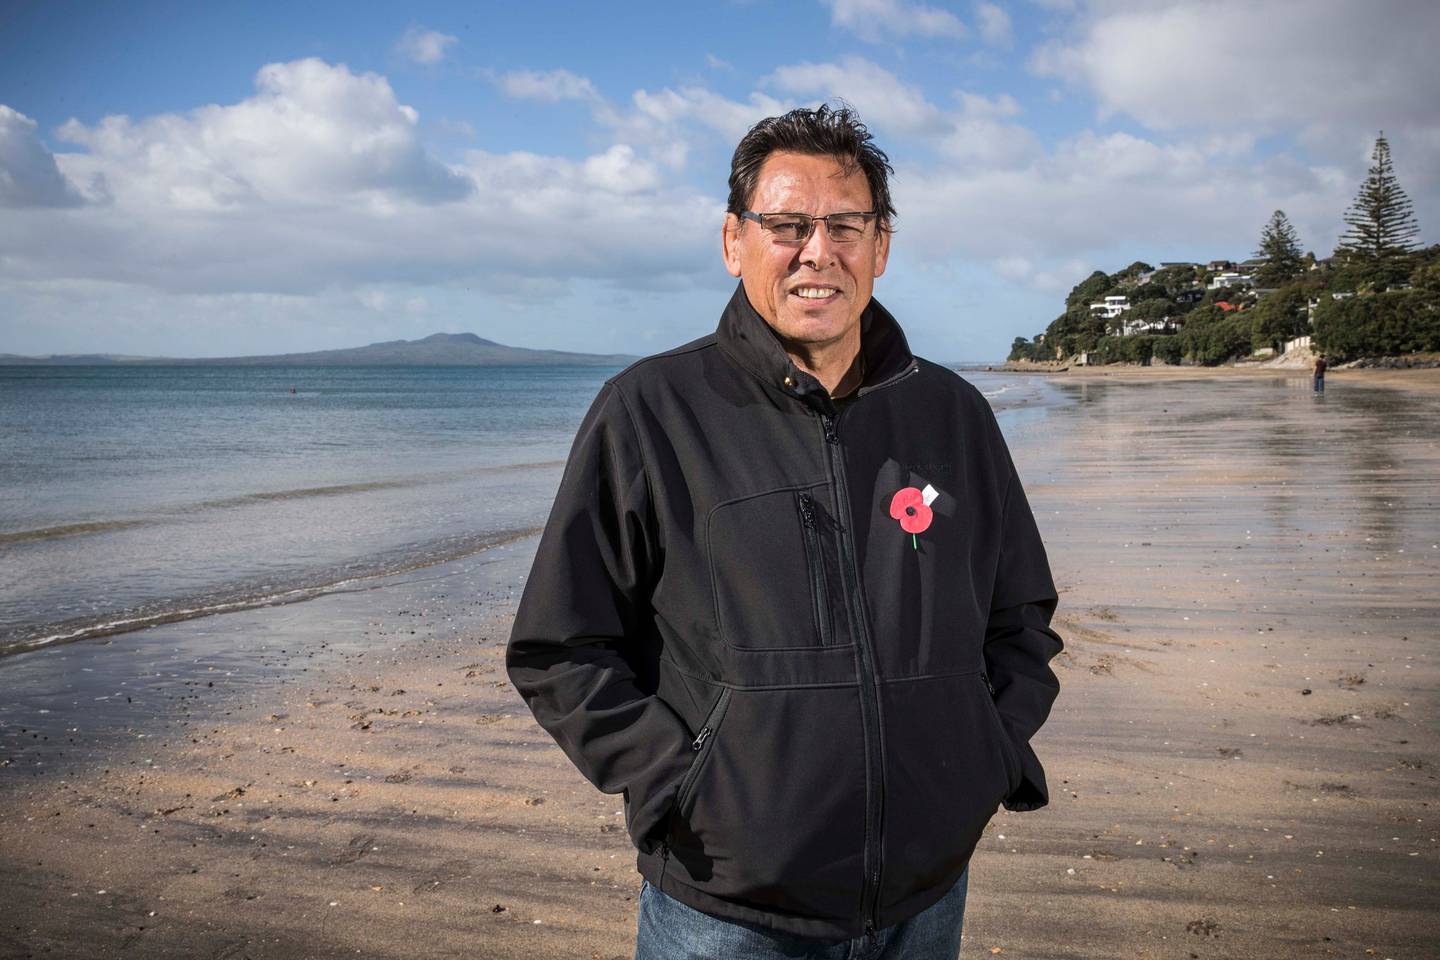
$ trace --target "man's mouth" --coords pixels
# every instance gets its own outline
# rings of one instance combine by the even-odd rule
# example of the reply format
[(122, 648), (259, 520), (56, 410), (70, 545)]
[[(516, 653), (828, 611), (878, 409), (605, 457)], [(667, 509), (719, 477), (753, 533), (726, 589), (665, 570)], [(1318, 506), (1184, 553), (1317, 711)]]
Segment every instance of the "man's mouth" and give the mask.
[(829, 299), (839, 293), (838, 288), (827, 286), (807, 285), (794, 288), (790, 291), (791, 295), (810, 300), (820, 301)]

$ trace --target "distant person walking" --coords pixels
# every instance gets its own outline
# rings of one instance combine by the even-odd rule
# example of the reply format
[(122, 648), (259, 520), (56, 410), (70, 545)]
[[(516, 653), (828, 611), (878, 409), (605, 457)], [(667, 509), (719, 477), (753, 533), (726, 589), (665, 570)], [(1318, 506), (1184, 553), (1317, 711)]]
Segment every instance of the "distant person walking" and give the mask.
[(1324, 393), (1324, 378), (1327, 365), (1324, 355), (1316, 357), (1313, 368), (1313, 392), (1318, 393)]

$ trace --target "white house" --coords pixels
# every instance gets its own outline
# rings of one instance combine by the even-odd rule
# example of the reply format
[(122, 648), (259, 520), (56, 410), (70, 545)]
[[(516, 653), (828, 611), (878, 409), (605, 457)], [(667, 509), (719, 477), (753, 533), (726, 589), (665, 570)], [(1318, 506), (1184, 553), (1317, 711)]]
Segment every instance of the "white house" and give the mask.
[(1116, 318), (1132, 307), (1125, 295), (1106, 296), (1103, 301), (1089, 304), (1089, 309), (1094, 313), (1098, 313), (1107, 320)]
[(1146, 320), (1122, 321), (1121, 334), (1127, 336), (1148, 333), (1158, 333), (1165, 334), (1172, 333), (1177, 323), (1177, 318), (1165, 317), (1160, 319)]
[(1223, 287), (1254, 287), (1254, 280), (1252, 276), (1232, 271), (1225, 271), (1214, 275), (1208, 285), (1208, 289), (1214, 290)]

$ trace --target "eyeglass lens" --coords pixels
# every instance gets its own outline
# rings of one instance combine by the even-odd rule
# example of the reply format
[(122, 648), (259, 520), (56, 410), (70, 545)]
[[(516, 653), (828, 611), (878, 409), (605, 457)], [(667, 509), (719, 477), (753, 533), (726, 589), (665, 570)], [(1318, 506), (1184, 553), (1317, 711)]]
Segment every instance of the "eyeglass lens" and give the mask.
[(839, 213), (817, 218), (807, 214), (763, 214), (762, 225), (773, 234), (776, 239), (782, 242), (798, 242), (807, 240), (814, 229), (815, 221), (822, 220), (826, 222), (829, 238), (832, 242), (843, 243), (858, 241), (864, 235), (868, 216), (864, 213)]

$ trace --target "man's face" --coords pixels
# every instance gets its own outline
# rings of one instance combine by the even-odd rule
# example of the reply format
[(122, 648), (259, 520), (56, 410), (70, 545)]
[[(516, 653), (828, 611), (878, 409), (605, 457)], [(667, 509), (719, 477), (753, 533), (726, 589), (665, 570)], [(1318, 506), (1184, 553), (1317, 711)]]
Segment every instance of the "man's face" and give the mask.
[[(809, 238), (802, 243), (777, 243), (760, 224), (727, 214), (723, 234), (724, 259), (731, 275), (741, 277), (749, 302), (785, 342), (817, 348), (841, 342), (858, 330), (859, 317), (871, 298), (874, 278), (882, 274), (888, 257), (889, 235), (872, 219), (862, 240), (838, 245), (831, 240), (826, 225), (816, 222)], [(814, 216), (872, 210), (871, 192), (863, 171), (856, 169), (847, 176), (833, 157), (775, 151), (763, 163), (748, 208), (758, 213), (799, 212)]]

